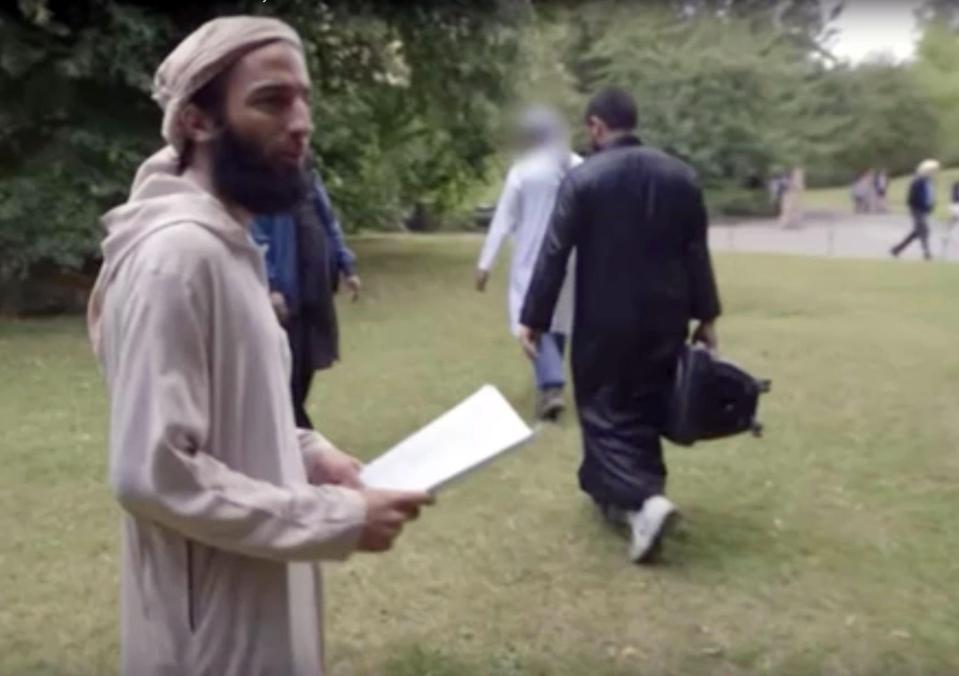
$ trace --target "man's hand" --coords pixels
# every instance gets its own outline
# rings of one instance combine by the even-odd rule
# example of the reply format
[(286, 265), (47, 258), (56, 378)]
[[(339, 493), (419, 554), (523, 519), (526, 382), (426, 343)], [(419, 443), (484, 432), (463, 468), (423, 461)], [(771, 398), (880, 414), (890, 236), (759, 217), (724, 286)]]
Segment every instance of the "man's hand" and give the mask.
[(541, 331), (524, 326), (519, 326), (519, 340), (525, 353), (530, 360), (535, 360), (538, 354), (538, 346), (541, 336)]
[(699, 324), (695, 330), (692, 337), (692, 341), (703, 345), (708, 349), (712, 351), (718, 350), (718, 337), (714, 321), (704, 321)]
[(362, 491), (367, 507), (366, 521), (357, 546), (358, 551), (373, 552), (381, 552), (389, 550), (402, 530), (404, 524), (417, 518), (422, 506), (433, 504), (434, 499), (429, 493), (388, 491), (367, 489)]
[(481, 269), (477, 269), (475, 282), (477, 291), (481, 292), (485, 292), (489, 279), (490, 274), (489, 271)]
[(331, 446), (317, 455), (310, 472), (309, 481), (314, 484), (330, 484), (343, 486), (356, 489), (362, 489), (362, 483), (359, 476), (363, 466), (359, 460)]
[(357, 302), (360, 298), (362, 287), (362, 282), (360, 277), (356, 274), (352, 274), (345, 278), (345, 282), (351, 293), (351, 298), (352, 302)]

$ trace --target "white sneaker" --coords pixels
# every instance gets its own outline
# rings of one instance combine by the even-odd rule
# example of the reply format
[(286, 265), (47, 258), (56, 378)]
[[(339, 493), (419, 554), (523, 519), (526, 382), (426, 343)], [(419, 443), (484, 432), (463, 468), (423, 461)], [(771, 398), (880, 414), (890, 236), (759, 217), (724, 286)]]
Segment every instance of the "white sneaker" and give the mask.
[(629, 513), (629, 523), (631, 531), (631, 542), (629, 552), (630, 559), (635, 563), (641, 563), (650, 560), (657, 552), (662, 538), (670, 532), (678, 520), (679, 516), (678, 508), (673, 503), (663, 496), (655, 496), (646, 500), (641, 510)]

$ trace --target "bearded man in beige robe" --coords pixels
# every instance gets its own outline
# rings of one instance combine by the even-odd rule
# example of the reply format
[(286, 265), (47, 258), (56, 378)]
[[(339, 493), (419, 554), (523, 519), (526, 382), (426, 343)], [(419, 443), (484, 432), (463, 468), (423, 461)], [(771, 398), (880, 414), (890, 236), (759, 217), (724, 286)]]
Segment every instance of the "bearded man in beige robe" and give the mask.
[(322, 608), (318, 561), (343, 559), (355, 551), (385, 551), (430, 495), (366, 490), (359, 483), (359, 464), (316, 433), (296, 429), (288, 391), (290, 358), (286, 339), (271, 307), (262, 256), (250, 236), (252, 215), (287, 210), (304, 195), (303, 166), (311, 133), (310, 82), (299, 37), (290, 27), (276, 20), (240, 17), (213, 21), (186, 39), (158, 69), (154, 96), (164, 110), (163, 135), (169, 146), (141, 166), (128, 202), (105, 216), (104, 263), (89, 306), (89, 330), (110, 394), (110, 484), (125, 512), (122, 549), (122, 673), (132, 676), (319, 676), (323, 673)]

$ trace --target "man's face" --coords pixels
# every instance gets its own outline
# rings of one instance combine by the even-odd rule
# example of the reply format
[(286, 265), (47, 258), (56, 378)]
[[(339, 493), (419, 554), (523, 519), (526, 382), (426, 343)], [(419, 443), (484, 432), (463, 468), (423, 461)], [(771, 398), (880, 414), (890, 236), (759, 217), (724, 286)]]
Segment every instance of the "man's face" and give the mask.
[(310, 106), (311, 85), (303, 56), (296, 48), (285, 43), (276, 43), (251, 52), (238, 62), (228, 77), (223, 108), (223, 128), (212, 143), (214, 185), (223, 196), (258, 214), (290, 210), (307, 194), (304, 166), (313, 129)]
[(260, 149), (265, 159), (276, 166), (290, 168), (303, 166), (313, 129), (310, 106), (311, 84), (303, 56), (296, 48), (285, 43), (276, 43), (251, 52), (239, 61), (232, 71), (228, 84), (225, 105), (226, 122), (237, 135)]
[(586, 120), (587, 132), (590, 139), (592, 148), (595, 153), (601, 150), (609, 134), (609, 129), (605, 122), (597, 116), (591, 116)]

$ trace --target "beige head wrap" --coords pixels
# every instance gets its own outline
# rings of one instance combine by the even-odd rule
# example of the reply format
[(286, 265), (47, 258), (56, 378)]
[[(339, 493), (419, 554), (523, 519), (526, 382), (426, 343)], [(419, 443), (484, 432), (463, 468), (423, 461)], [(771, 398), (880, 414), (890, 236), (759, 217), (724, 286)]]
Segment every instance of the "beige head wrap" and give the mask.
[(280, 41), (288, 42), (302, 51), (303, 47), (300, 37), (290, 26), (276, 19), (259, 17), (232, 17), (216, 19), (206, 23), (185, 39), (166, 59), (159, 68), (155, 76), (153, 96), (164, 111), (162, 134), (166, 141), (177, 150), (182, 150), (185, 139), (179, 124), (180, 111), (200, 89), (250, 51), (270, 43)]

